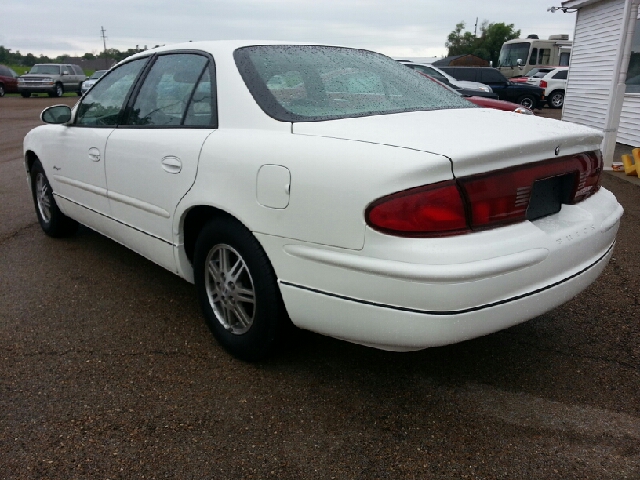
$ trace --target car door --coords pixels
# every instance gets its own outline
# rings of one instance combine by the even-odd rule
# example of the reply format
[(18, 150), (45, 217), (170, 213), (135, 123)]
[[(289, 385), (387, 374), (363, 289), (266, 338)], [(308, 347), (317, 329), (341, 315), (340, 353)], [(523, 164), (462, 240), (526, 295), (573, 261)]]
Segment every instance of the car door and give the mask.
[(140, 88), (130, 106), (124, 121), (110, 136), (107, 144), (106, 171), (111, 211), (120, 226), (119, 233), (121, 241), (164, 267), (175, 270), (173, 254), (174, 236), (172, 229), (173, 216), (179, 202), (195, 181), (200, 151), (205, 140), (215, 129), (215, 114), (213, 104), (213, 63), (209, 56), (197, 53), (170, 53), (159, 55), (149, 69)]
[(89, 94), (81, 100), (76, 110), (75, 119), (73, 125), (61, 127), (63, 131), (47, 149), (50, 154), (53, 185), (55, 193), (65, 201), (65, 207), (76, 211), (74, 218), (88, 219), (87, 212), (93, 212), (105, 216), (110, 216), (110, 205), (108, 201), (104, 157), (107, 140), (117, 126), (120, 115), (136, 79), (147, 61), (146, 58), (126, 63), (113, 71)]

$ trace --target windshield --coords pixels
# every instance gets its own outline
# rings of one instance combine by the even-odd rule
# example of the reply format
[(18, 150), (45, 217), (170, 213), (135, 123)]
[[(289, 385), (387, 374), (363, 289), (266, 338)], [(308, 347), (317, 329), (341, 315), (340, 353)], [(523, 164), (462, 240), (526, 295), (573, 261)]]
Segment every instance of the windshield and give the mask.
[(415, 111), (460, 108), (469, 108), (469, 103), (454, 93), (433, 82), (425, 81), (423, 76), (387, 57), (369, 51), (335, 47), (310, 46), (272, 45), (244, 47), (235, 51), (234, 56), (239, 70), (249, 90), (260, 107), (270, 116), (280, 121), (314, 121)]
[(523, 43), (503, 44), (499, 57), (499, 67), (512, 67), (517, 65), (517, 61), (518, 59), (522, 60), (523, 64), (527, 61), (529, 54), (530, 42), (521, 42)]
[(60, 75), (60, 65), (34, 65), (29, 72), (31, 74), (41, 74), (56, 75)]
[(90, 76), (90, 79), (98, 79), (102, 76), (108, 71), (106, 70), (99, 70), (95, 72)]

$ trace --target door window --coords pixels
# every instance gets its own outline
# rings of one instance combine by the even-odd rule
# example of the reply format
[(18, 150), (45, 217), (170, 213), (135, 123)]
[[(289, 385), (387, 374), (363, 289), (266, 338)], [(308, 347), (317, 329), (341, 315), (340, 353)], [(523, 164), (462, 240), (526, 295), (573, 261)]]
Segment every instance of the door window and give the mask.
[(550, 60), (550, 56), (551, 50), (549, 49), (539, 49), (538, 62), (538, 64), (543, 65), (549, 65)]
[(538, 50), (537, 48), (533, 48), (530, 55), (529, 64), (532, 65), (537, 65), (537, 56)]
[(112, 71), (97, 84), (90, 91), (83, 99), (79, 107), (75, 124), (91, 126), (117, 126), (121, 112), (130, 92), (135, 80), (149, 59), (143, 58), (126, 63)]
[[(203, 78), (200, 89), (196, 95), (196, 86), (203, 76), (204, 70), (208, 63), (207, 57), (195, 54), (174, 54), (159, 56), (147, 75), (125, 124), (140, 126), (181, 126), (186, 113), (193, 96), (198, 106), (190, 110), (190, 122), (204, 121), (207, 114), (202, 104), (211, 98), (211, 82)], [(211, 111), (209, 102), (209, 123), (211, 118)]]

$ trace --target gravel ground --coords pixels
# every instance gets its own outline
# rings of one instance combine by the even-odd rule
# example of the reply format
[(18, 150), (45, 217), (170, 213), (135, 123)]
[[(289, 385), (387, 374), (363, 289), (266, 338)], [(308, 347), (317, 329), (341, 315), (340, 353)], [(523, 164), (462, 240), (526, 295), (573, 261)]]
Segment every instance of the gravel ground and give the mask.
[(615, 193), (625, 209), (614, 257), (599, 280), (575, 299), (541, 317), (502, 332), (456, 345), (403, 354), (379, 351), (308, 333), (299, 335), (288, 350), (265, 363), (247, 364), (229, 357), (213, 340), (201, 319), (192, 285), (85, 227), (75, 237), (57, 241), (44, 236), (37, 225), (20, 158), (23, 135), (39, 122), (38, 113), (45, 105), (78, 100), (8, 97), (0, 98), (0, 438), (0, 477), (7, 479), (145, 478), (219, 479), (613, 479), (640, 479), (640, 187), (606, 173), (602, 184)]

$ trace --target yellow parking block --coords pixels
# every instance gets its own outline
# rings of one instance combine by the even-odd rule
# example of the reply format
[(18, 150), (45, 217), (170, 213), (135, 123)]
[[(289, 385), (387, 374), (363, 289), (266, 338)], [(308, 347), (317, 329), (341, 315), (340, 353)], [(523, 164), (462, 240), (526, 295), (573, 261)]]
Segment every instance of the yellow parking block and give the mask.
[(633, 161), (632, 157), (630, 155), (624, 154), (626, 155), (622, 155), (622, 161), (626, 175), (632, 175), (636, 174), (636, 170), (637, 170), (636, 166)]
[(632, 154), (635, 161), (636, 172), (639, 178), (640, 176), (640, 148), (636, 148), (632, 150)]

